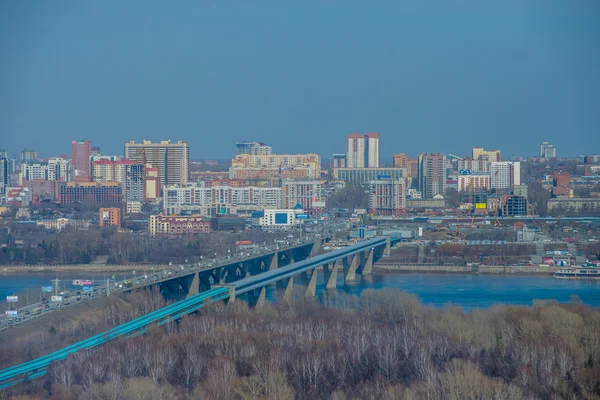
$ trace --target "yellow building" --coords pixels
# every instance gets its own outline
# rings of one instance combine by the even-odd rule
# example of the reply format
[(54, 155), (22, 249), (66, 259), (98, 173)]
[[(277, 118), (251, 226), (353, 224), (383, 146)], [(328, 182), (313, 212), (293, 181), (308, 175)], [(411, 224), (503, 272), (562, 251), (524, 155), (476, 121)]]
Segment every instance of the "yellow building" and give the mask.
[(501, 150), (486, 150), (480, 147), (472, 147), (472, 160), (478, 160), (481, 158), (486, 158), (490, 162), (497, 162), (502, 161), (501, 154)]

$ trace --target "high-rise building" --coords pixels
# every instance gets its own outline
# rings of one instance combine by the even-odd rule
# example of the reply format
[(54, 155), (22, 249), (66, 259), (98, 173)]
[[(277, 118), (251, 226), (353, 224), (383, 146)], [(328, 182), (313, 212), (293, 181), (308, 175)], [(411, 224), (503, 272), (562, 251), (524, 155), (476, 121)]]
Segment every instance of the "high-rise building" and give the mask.
[(392, 215), (396, 216), (405, 214), (406, 208), (406, 181), (403, 177), (399, 179), (382, 179), (369, 181), (369, 203), (370, 213), (377, 215)]
[(285, 180), (283, 183), (284, 208), (289, 209), (293, 208), (298, 204), (302, 205), (303, 209), (308, 210), (313, 209), (313, 203), (320, 202), (322, 195), (322, 190), (323, 182), (316, 180), (305, 180), (301, 181), (295, 180)]
[(130, 141), (125, 144), (125, 158), (135, 161), (135, 163), (143, 165), (150, 164), (154, 167), (159, 169), (159, 176), (161, 185), (186, 185), (189, 178), (189, 145), (183, 141), (178, 141), (176, 144), (169, 141), (162, 141), (159, 143), (153, 143), (145, 139), (142, 143), (137, 143)]
[(143, 165), (127, 159), (115, 161), (106, 160), (105, 159), (93, 161), (92, 176), (94, 182), (119, 182), (122, 186), (124, 199), (127, 201), (144, 201), (144, 182)]
[(512, 193), (515, 185), (520, 185), (520, 162), (510, 162), (506, 161), (504, 162), (493, 162), (490, 164), (491, 188), (501, 193)]
[(236, 143), (236, 154), (264, 155), (270, 155), (272, 152), (272, 147), (265, 144), (266, 143), (251, 141), (241, 141)]
[(426, 154), (421, 153), (418, 157), (418, 188), (424, 199), (430, 199), (439, 194), (439, 195), (446, 196), (446, 156), (445, 156), (438, 153)]
[(501, 152), (500, 150), (484, 150), (484, 148), (478, 147), (472, 147), (472, 159), (475, 160), (486, 159), (490, 162), (497, 162), (502, 161)]
[(540, 144), (540, 157), (545, 158), (555, 158), (556, 156), (556, 150), (554, 146), (548, 142), (545, 141)]
[(333, 154), (333, 168), (346, 168), (346, 154)]
[(151, 166), (151, 164), (146, 164), (144, 171), (144, 201), (154, 201), (160, 198), (160, 191), (161, 187), (159, 173), (159, 169)]
[(26, 163), (31, 162), (37, 160), (37, 158), (38, 154), (36, 150), (32, 149), (27, 149), (26, 147), (21, 153), (21, 161)]
[(4, 157), (0, 157), (0, 194), (3, 194), (5, 192), (5, 188), (10, 185), (10, 174), (9, 163), (10, 165), (8, 158)]
[(351, 168), (379, 168), (379, 133), (374, 133), (367, 133), (363, 135), (356, 133), (347, 136), (346, 143), (346, 167)]
[(457, 170), (461, 171), (482, 172), (490, 172), (490, 161), (484, 158), (475, 159), (469, 158), (464, 158), (466, 159), (457, 160)]
[(90, 155), (92, 156), (96, 156), (100, 155), (100, 147), (98, 146), (92, 146), (91, 149)]
[(75, 179), (81, 181), (90, 181), (90, 166), (89, 162), (91, 153), (91, 142), (88, 140), (83, 140), (79, 141), (73, 140), (72, 143), (72, 163), (75, 173)]
[(458, 188), (458, 192), (465, 192), (474, 191), (478, 192), (484, 190), (490, 190), (491, 186), (490, 177), (490, 173), (476, 173), (474, 174), (459, 174), (457, 181)]
[(47, 162), (38, 162), (22, 163), (19, 175), (19, 185), (25, 185), (25, 181), (43, 180), (50, 181), (60, 181), (65, 182), (71, 180), (71, 165), (69, 160), (57, 157), (48, 159)]
[(407, 177), (417, 177), (417, 160), (411, 158), (407, 156), (403, 153), (393, 154), (393, 164), (394, 168), (406, 168), (407, 172)]

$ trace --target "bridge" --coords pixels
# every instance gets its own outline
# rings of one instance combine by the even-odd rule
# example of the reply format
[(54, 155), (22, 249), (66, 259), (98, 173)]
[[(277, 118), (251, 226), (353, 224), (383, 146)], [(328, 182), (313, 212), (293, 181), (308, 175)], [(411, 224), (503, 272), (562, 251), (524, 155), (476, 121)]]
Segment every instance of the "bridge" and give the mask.
[[(305, 287), (305, 295), (312, 296), (316, 295), (317, 271), (322, 268), (324, 275), (326, 288), (333, 289), (337, 286), (338, 270), (341, 270), (345, 281), (355, 281), (358, 275), (368, 275), (372, 273), (373, 263), (389, 250), (396, 241), (393, 237), (377, 237), (342, 249), (293, 262), (292, 254), (306, 254), (307, 249), (302, 250), (298, 249), (287, 252), (288, 256), (280, 255), (275, 252), (270, 262), (249, 259), (247, 263), (242, 260), (205, 271), (185, 272), (180, 276), (166, 278), (161, 281), (150, 282), (147, 286), (160, 285), (170, 290), (177, 290), (177, 294), (185, 294), (185, 298), (160, 309), (64, 348), (39, 358), (0, 371), (0, 389), (4, 389), (44, 375), (49, 365), (53, 362), (60, 361), (77, 351), (93, 349), (109, 341), (128, 336), (144, 333), (149, 326), (154, 325), (160, 326), (194, 312), (211, 303), (226, 300), (233, 301), (245, 295), (251, 305), (262, 305), (265, 301), (266, 287), (273, 284), (277, 285), (284, 297), (290, 298), (293, 294), (293, 289), (297, 278)], [(200, 291), (204, 286), (202, 274), (208, 273), (216, 283), (212, 287), (200, 293), (194, 293), (197, 284)], [(280, 266), (279, 261), (286, 257), (290, 261)]]

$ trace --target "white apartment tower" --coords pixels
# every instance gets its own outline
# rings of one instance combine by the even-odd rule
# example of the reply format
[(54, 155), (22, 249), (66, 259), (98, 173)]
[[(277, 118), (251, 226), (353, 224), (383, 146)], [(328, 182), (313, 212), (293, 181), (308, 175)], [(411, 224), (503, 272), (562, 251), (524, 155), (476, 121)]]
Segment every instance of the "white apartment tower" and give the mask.
[(347, 136), (346, 153), (346, 168), (379, 168), (379, 133), (367, 133), (363, 135), (359, 135), (357, 132)]

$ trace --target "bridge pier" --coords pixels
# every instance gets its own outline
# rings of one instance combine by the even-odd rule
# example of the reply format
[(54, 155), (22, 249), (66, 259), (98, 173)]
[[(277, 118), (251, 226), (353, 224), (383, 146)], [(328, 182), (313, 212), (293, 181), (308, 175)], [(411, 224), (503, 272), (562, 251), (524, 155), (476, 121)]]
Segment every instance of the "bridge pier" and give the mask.
[(307, 288), (306, 287), (305, 296), (308, 297), (314, 297), (316, 293), (316, 286), (318, 273), (316, 268), (310, 272), (310, 278), (308, 275), (309, 271), (302, 272), (302, 276), (303, 284), (305, 284)]
[(193, 274), (193, 276), (192, 281), (188, 289), (188, 293), (186, 297), (190, 297), (191, 296), (199, 293), (200, 291), (200, 274), (201, 273), (197, 272)]
[(278, 296), (289, 303), (293, 301), (294, 297), (294, 276), (277, 282), (276, 283), (278, 291)]
[(253, 307), (260, 308), (264, 306), (266, 301), (266, 285), (261, 288), (252, 290), (253, 291), (248, 292), (248, 302), (250, 307)]
[(346, 257), (343, 259), (344, 265), (344, 278), (345, 282), (351, 281), (355, 281), (356, 277), (356, 272), (359, 265), (360, 254), (355, 254), (352, 258), (352, 259), (350, 263), (348, 263), (348, 259)]
[(362, 269), (362, 275), (364, 276), (372, 274), (373, 264), (374, 253), (375, 249), (369, 249), (368, 252), (365, 262), (365, 263)]
[(269, 266), (269, 270), (274, 270), (278, 268), (278, 261), (279, 255), (277, 251), (274, 254)]
[(386, 239), (386, 245), (383, 252), (384, 255), (389, 256), (391, 255), (391, 240), (389, 236), (387, 236)]
[(336, 260), (335, 262), (326, 264), (323, 265), (323, 270), (325, 281), (326, 289), (334, 289), (337, 287), (337, 283), (338, 269), (341, 260)]

